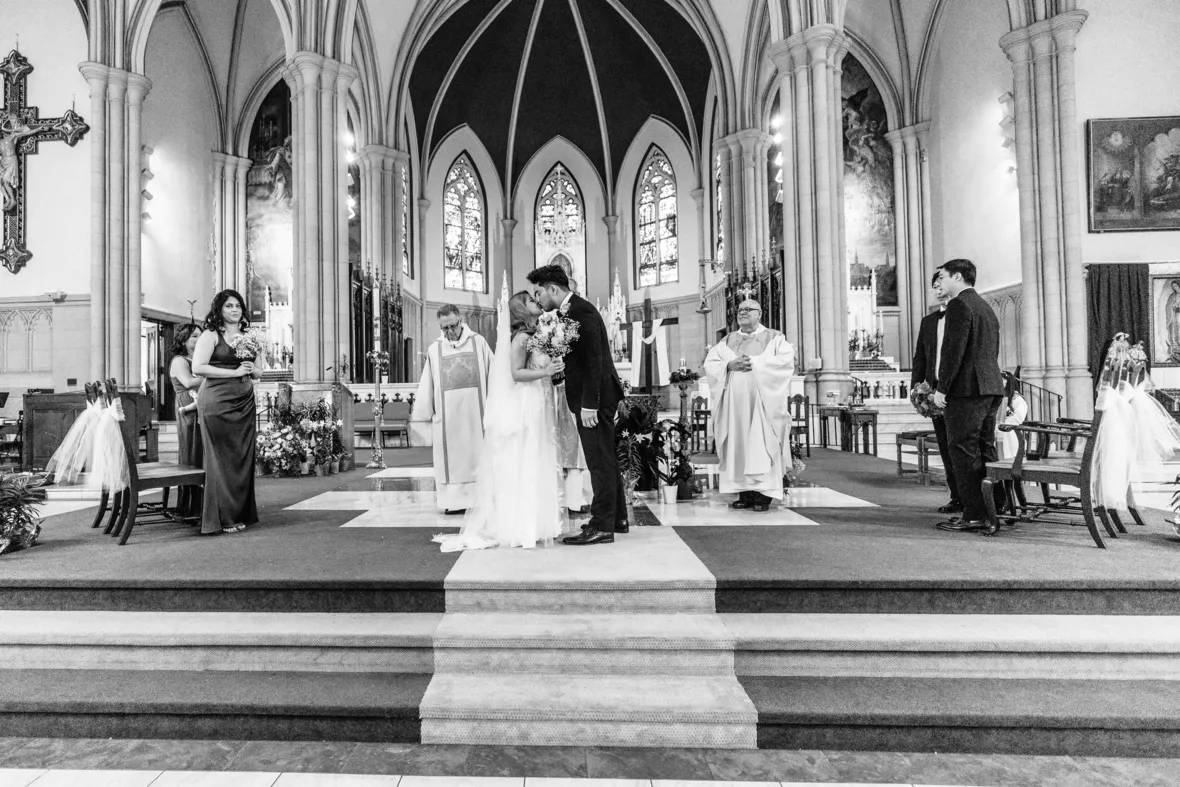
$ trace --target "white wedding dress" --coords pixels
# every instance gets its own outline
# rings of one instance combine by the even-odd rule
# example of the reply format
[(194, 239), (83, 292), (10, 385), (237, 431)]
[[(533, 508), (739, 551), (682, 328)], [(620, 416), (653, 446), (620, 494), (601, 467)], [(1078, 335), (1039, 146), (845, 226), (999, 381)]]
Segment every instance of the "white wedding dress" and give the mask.
[[(500, 547), (532, 548), (540, 544), (548, 546), (569, 528), (563, 495), (562, 474), (558, 461), (554, 399), (551, 379), (547, 378), (519, 384), (512, 379), (511, 354), (506, 315), (502, 315), (498, 345), (493, 363), (484, 418), (485, 437), (476, 477), (475, 505), (469, 508), (460, 533), (436, 535), (433, 540), (440, 543), (443, 552)], [(548, 363), (547, 357), (530, 354), (527, 363), (528, 369), (539, 369)]]

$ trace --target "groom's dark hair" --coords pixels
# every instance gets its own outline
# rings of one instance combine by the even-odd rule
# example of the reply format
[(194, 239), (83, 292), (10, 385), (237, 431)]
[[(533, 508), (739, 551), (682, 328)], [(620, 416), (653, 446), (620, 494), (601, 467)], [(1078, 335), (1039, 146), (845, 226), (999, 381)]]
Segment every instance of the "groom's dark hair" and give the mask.
[(539, 287), (544, 287), (550, 284), (554, 284), (566, 290), (570, 290), (570, 283), (567, 275), (561, 266), (556, 264), (551, 264), (536, 268), (527, 274), (527, 280), (532, 284)]

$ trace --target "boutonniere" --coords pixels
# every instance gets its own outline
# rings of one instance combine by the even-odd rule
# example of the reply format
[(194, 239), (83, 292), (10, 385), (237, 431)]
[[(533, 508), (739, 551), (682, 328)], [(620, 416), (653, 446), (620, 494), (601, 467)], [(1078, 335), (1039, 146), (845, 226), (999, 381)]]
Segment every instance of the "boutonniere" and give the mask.
[(570, 306), (572, 299), (561, 304), (558, 311), (563, 317), (567, 315), (569, 311)]

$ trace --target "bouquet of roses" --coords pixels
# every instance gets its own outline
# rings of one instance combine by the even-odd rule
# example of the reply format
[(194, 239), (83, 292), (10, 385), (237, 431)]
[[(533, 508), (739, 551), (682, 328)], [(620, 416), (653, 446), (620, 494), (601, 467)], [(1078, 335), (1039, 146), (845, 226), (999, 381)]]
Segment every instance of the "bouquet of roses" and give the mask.
[(259, 329), (250, 328), (239, 334), (232, 344), (236, 358), (253, 361), (263, 356), (267, 345), (267, 339), (265, 333)]
[[(570, 352), (573, 342), (579, 338), (579, 323), (554, 311), (540, 315), (534, 334), (527, 343), (527, 347), (530, 351), (544, 354), (554, 361), (562, 358)], [(554, 376), (554, 383), (560, 382), (565, 375)]]
[(922, 382), (913, 387), (910, 394), (910, 401), (918, 413), (923, 416), (929, 418), (940, 417), (943, 413), (943, 408), (934, 405), (933, 396), (935, 392), (927, 382)]

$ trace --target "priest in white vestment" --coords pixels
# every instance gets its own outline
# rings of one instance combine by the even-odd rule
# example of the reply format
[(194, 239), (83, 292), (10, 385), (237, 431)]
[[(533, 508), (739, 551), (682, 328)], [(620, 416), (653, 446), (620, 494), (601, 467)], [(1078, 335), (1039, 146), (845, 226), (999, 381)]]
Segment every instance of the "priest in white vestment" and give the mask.
[(425, 364), (416, 397), (412, 420), (432, 422), (433, 444), (433, 463), (436, 486), (436, 505), (447, 514), (462, 514), (474, 501), (477, 465), (483, 444), (483, 419), (488, 380), (493, 354), (486, 340), (464, 324), (456, 306), (447, 304), (438, 310), (440, 337), (427, 348)]
[(788, 404), (790, 382), (794, 372), (794, 349), (781, 333), (760, 325), (761, 308), (757, 301), (748, 299), (741, 303), (737, 312), (739, 330), (730, 334), (709, 351), (704, 364), (712, 402), (716, 448), (719, 461), (721, 493), (739, 493), (739, 499), (731, 504), (732, 508), (768, 511), (772, 499), (781, 500), (783, 495), (784, 462), (790, 462), (790, 418)]

